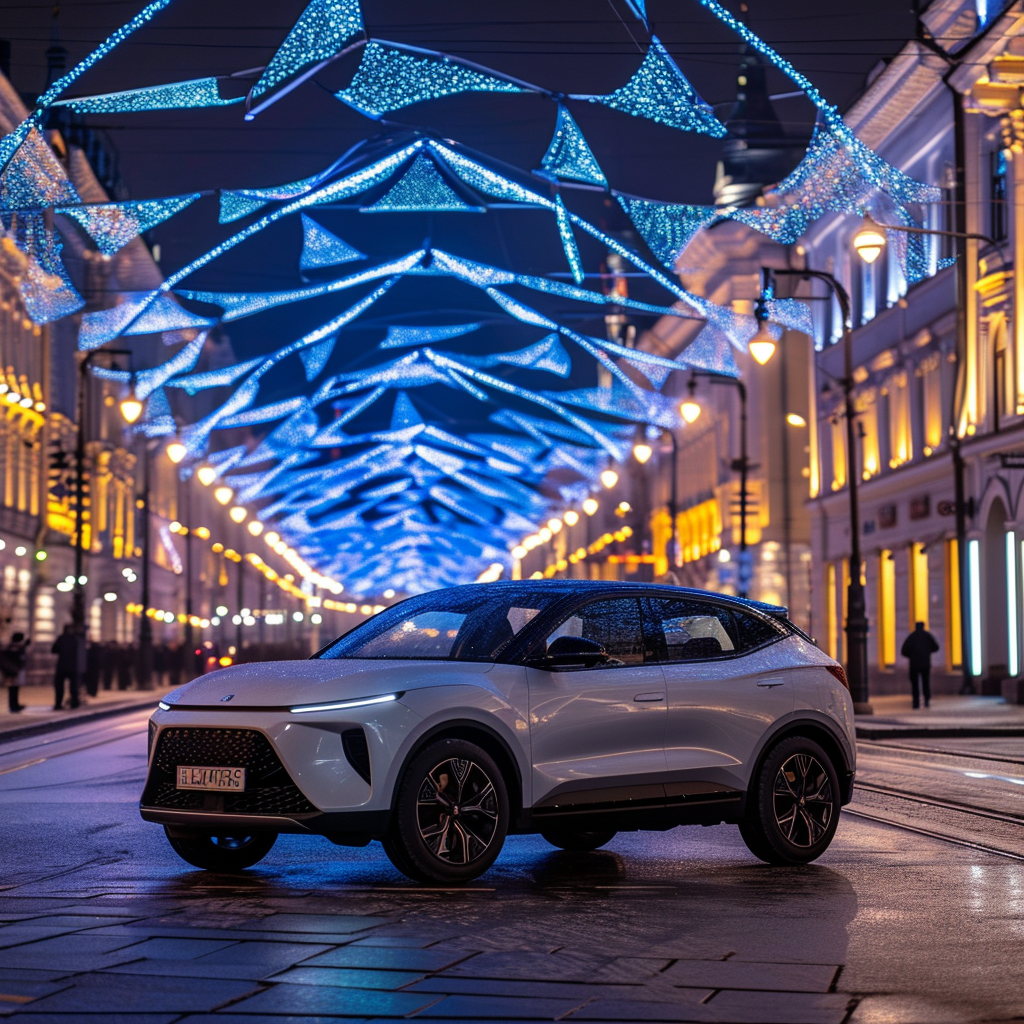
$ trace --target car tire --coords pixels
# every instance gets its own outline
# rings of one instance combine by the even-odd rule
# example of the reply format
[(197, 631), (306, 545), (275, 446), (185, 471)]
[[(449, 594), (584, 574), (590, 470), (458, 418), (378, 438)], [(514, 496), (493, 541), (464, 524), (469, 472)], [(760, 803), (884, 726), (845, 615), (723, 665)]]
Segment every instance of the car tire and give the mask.
[(790, 736), (771, 748), (750, 788), (746, 813), (739, 826), (741, 835), (750, 852), (763, 861), (776, 865), (794, 865), (808, 863), (818, 858), (830, 845), (839, 822), (841, 803), (838, 775), (830, 758), (819, 744), (803, 736)]
[(487, 870), (500, 853), (509, 825), (509, 804), (506, 784), (495, 761), (482, 747), (463, 739), (447, 738), (431, 744), (412, 759), (399, 782), (390, 829), (382, 844), (394, 867), (416, 881), (446, 884), (471, 881)]
[(216, 872), (232, 873), (241, 871), (253, 866), (267, 855), (277, 839), (277, 833), (270, 833), (226, 835), (215, 833), (183, 833), (173, 832), (165, 827), (167, 838), (174, 851), (184, 860), (195, 867)]
[(546, 842), (560, 849), (571, 852), (587, 852), (594, 851), (606, 845), (614, 838), (617, 832), (613, 830), (587, 831), (549, 831), (540, 833)]

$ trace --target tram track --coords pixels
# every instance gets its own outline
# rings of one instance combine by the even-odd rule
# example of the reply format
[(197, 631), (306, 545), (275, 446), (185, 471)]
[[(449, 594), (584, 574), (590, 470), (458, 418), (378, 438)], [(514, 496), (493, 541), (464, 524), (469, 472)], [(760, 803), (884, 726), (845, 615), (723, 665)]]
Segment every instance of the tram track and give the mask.
[(945, 750), (929, 747), (898, 744), (887, 741), (883, 742), (864, 740), (858, 740), (858, 749), (871, 754), (883, 754), (887, 752), (907, 752), (931, 756), (962, 759), (970, 761), (985, 761), (994, 763), (1011, 764), (1020, 766), (1024, 769), (1024, 756), (1016, 757), (994, 754), (956, 750)]

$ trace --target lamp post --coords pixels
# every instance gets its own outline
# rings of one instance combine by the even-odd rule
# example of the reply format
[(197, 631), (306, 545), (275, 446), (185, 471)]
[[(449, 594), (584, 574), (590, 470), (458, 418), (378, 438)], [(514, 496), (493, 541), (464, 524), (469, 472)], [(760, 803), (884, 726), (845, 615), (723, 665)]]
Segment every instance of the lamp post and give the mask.
[[(192, 546), (193, 526), (191, 522), (191, 475), (183, 481), (179, 473), (179, 492), (182, 496), (181, 505), (181, 513), (184, 531), (185, 549), (185, 615), (183, 649), (185, 653), (182, 662), (183, 666), (192, 664), (194, 657), (194, 645), (192, 619), (193, 613), (192, 590)], [(175, 466), (179, 465), (187, 455), (187, 447), (176, 441), (169, 444), (166, 449), (168, 457)]]
[[(670, 570), (676, 565), (677, 559), (678, 475), (678, 442), (674, 429), (664, 427), (661, 434), (662, 440), (667, 436), (671, 445), (671, 477), (668, 507), (670, 522), (669, 542), (666, 547), (667, 562)], [(648, 461), (653, 453), (652, 447), (646, 443), (646, 438), (641, 438), (634, 444), (633, 453), (635, 459), (642, 465)]]
[[(953, 405), (949, 428), (949, 440), (954, 473), (955, 523), (958, 561), (962, 681), (960, 693), (975, 694), (974, 679), (971, 666), (973, 656), (970, 623), (971, 616), (969, 587), (965, 585), (969, 577), (967, 543), (967, 508), (965, 470), (961, 438), (956, 428), (956, 391), (954, 387), (952, 399)], [(981, 233), (927, 228), (903, 225), (883, 225), (866, 216), (863, 225), (854, 237), (853, 247), (862, 259), (870, 265), (880, 254), (886, 243), (885, 231), (953, 238), (982, 242), (995, 249), (1000, 245), (992, 238)], [(965, 262), (961, 260), (957, 262), (958, 286), (957, 347), (960, 358), (965, 358), (967, 325), (966, 312), (967, 283)], [(964, 161), (958, 157), (958, 182), (963, 182), (962, 168)], [(962, 129), (958, 128), (958, 152), (962, 142)], [(960, 213), (964, 209), (962, 200), (958, 200)], [(958, 112), (962, 109), (957, 102), (953, 108)]]
[(150, 584), (151, 538), (150, 520), (151, 490), (150, 467), (151, 461), (149, 439), (144, 437), (142, 447), (143, 473), (143, 491), (141, 501), (142, 564), (141, 571), (141, 593), (142, 615), (140, 623), (139, 650), (139, 681), (140, 689), (150, 689), (152, 685), (151, 675), (152, 665), (152, 618), (150, 614)]
[[(110, 358), (114, 364), (119, 357), (125, 357), (131, 367), (131, 351), (115, 349), (95, 349), (80, 357), (77, 402), (78, 416), (75, 461), (75, 523), (76, 533), (75, 556), (75, 579), (72, 603), (72, 620), (77, 632), (84, 633), (85, 626), (84, 523), (86, 427), (87, 413), (87, 376), (89, 367), (102, 358)], [(127, 424), (135, 424), (142, 412), (142, 404), (135, 395), (133, 382), (128, 395), (120, 402), (120, 411)]]
[(867, 648), (868, 627), (864, 586), (861, 575), (860, 520), (858, 498), (858, 471), (856, 453), (852, 336), (850, 324), (851, 307), (848, 293), (839, 281), (829, 272), (806, 269), (763, 269), (764, 280), (768, 281), (772, 275), (821, 280), (828, 285), (839, 303), (843, 332), (842, 337), (844, 364), (842, 383), (844, 398), (848, 470), (847, 475), (849, 501), (850, 549), (850, 568), (847, 595), (847, 620), (845, 629), (847, 638), (847, 675), (856, 713), (870, 715), (873, 711), (869, 699)]

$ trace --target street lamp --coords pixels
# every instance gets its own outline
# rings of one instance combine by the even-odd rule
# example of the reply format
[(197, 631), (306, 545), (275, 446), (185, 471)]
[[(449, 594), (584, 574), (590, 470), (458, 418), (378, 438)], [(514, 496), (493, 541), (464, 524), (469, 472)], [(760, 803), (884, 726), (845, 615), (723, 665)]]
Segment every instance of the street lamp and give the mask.
[(846, 441), (850, 468), (847, 474), (849, 501), (850, 549), (850, 566), (847, 596), (847, 675), (855, 712), (870, 715), (873, 710), (869, 701), (867, 646), (868, 623), (866, 615), (865, 591), (861, 575), (860, 524), (856, 459), (856, 447), (852, 337), (850, 324), (851, 308), (849, 296), (842, 284), (829, 272), (806, 269), (773, 269), (762, 268), (763, 282), (769, 282), (772, 275), (821, 280), (829, 286), (840, 306), (844, 360), (844, 374), (841, 383), (844, 395)]
[(122, 416), (127, 424), (132, 425), (138, 420), (142, 413), (143, 409), (143, 404), (138, 398), (135, 393), (134, 378), (130, 385), (129, 394), (121, 400), (119, 408)]
[(883, 230), (869, 217), (865, 217), (863, 224), (853, 238), (853, 247), (862, 260), (869, 265), (874, 263), (881, 254), (886, 244), (886, 237)]
[(601, 482), (606, 489), (610, 489), (616, 486), (619, 478), (617, 472), (611, 469), (605, 469), (600, 475)]
[(772, 357), (776, 351), (777, 343), (771, 332), (766, 320), (759, 318), (759, 324), (758, 331), (748, 344), (748, 350), (750, 354), (759, 365), (765, 365)]
[(197, 476), (201, 484), (208, 487), (217, 477), (217, 471), (212, 467), (208, 465), (203, 465), (197, 471)]
[(184, 459), (187, 454), (187, 448), (182, 443), (175, 441), (167, 445), (166, 449), (166, 453), (171, 462), (176, 465), (180, 464)]
[(222, 505), (227, 505), (231, 500), (234, 495), (232, 488), (225, 486), (220, 486), (214, 492), (214, 497), (216, 501)]
[(642, 465), (647, 463), (653, 455), (653, 449), (646, 441), (636, 442), (633, 448), (633, 454), (636, 461)]

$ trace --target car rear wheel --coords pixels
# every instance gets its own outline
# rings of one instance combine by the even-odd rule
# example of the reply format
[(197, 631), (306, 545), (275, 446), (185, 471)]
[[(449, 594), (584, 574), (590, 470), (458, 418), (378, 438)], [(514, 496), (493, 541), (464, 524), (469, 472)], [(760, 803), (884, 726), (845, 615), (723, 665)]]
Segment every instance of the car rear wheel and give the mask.
[(771, 864), (788, 865), (808, 863), (818, 858), (829, 846), (837, 828), (841, 809), (839, 781), (834, 765), (821, 746), (806, 737), (787, 737), (770, 750), (750, 790), (746, 815), (739, 827), (746, 846), (756, 857)]
[(399, 784), (391, 827), (382, 844), (390, 860), (400, 872), (418, 881), (446, 883), (470, 881), (489, 869), (500, 852), (508, 829), (509, 811), (507, 788), (497, 764), (485, 750), (473, 743), (459, 739), (442, 739), (423, 750), (409, 764)]
[(229, 873), (241, 871), (254, 865), (265, 857), (274, 845), (277, 838), (275, 833), (246, 834), (242, 833), (229, 834), (204, 832), (200, 833), (186, 833), (175, 832), (165, 827), (165, 832), (172, 848), (183, 860), (196, 867), (207, 870)]
[(540, 834), (550, 844), (562, 850), (573, 852), (587, 852), (596, 850), (606, 845), (614, 838), (617, 832), (613, 830), (587, 831), (570, 831), (547, 831)]

